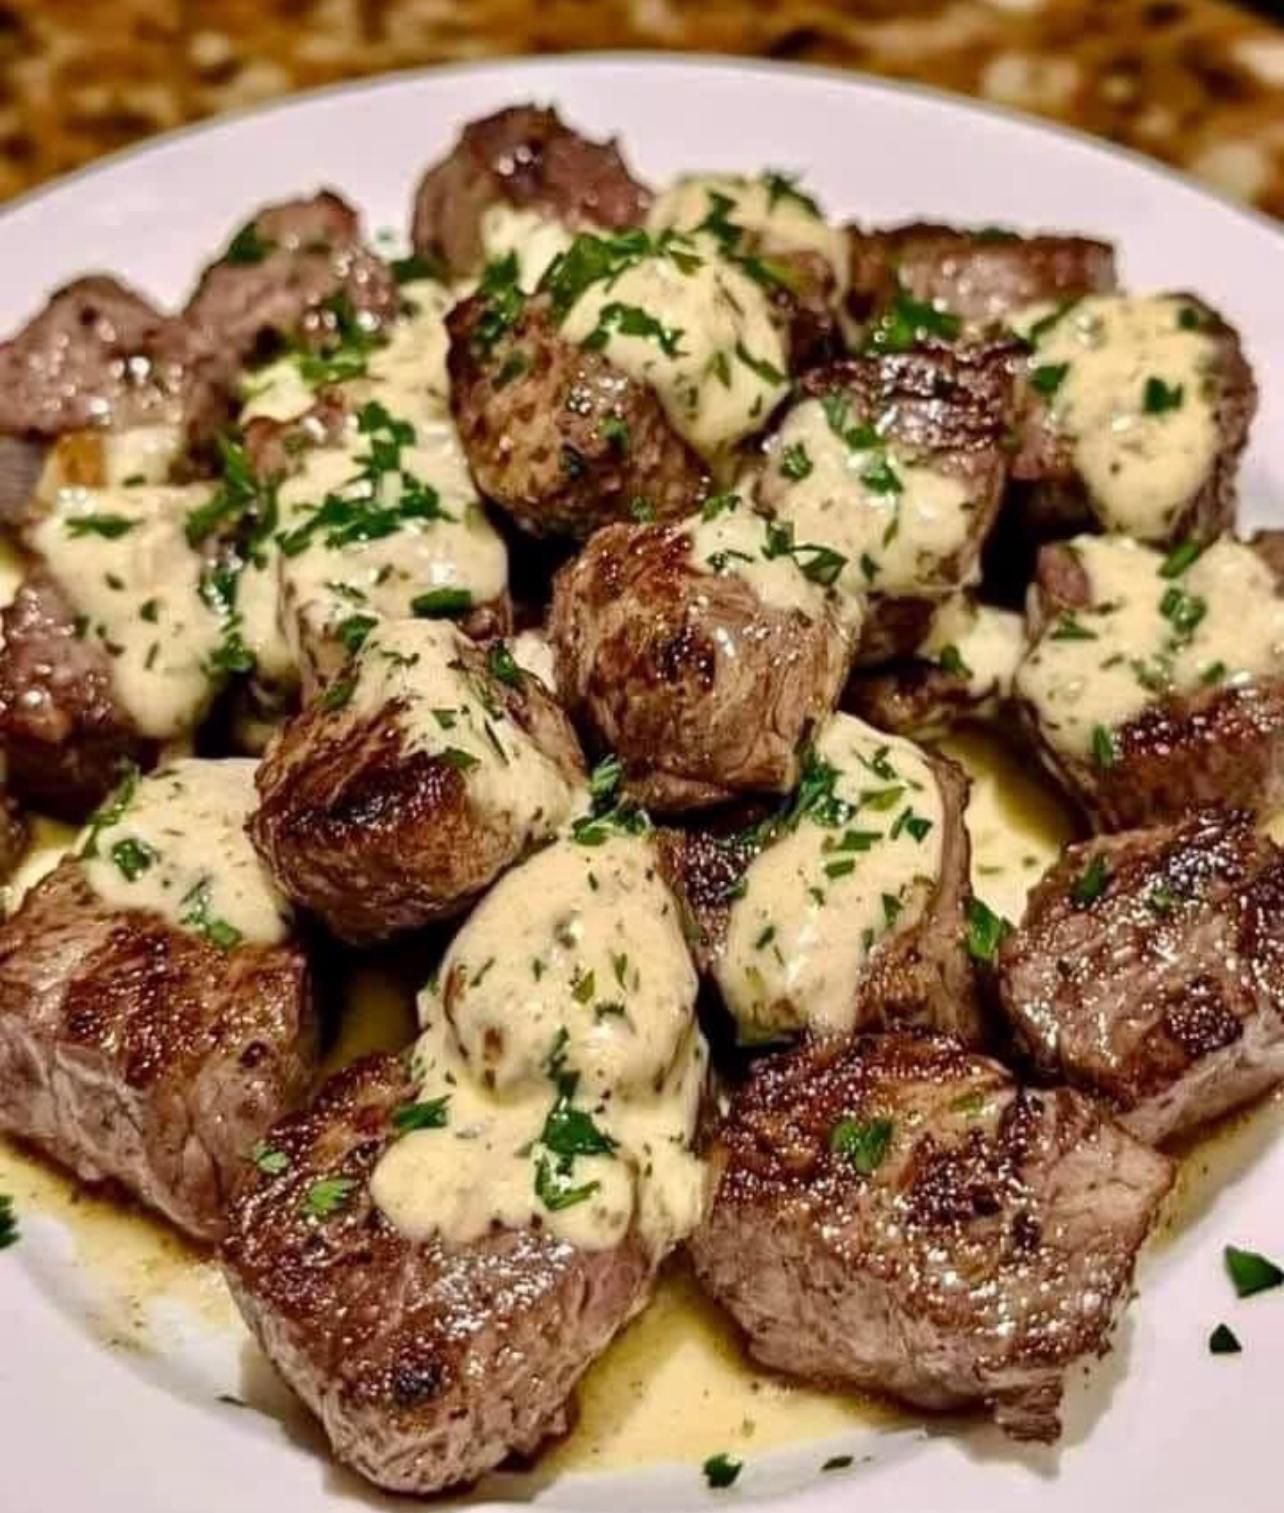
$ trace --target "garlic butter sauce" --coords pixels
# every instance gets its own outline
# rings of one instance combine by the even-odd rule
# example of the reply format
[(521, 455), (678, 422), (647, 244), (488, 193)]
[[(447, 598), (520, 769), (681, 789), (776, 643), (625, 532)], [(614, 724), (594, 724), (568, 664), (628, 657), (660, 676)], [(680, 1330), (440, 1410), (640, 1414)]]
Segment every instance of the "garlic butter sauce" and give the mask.
[(1082, 299), (1058, 315), (1054, 306), (1042, 305), (1018, 313), (1010, 323), (1035, 344), (1030, 364), (1032, 384), (1047, 398), (1052, 426), (1067, 437), (1077, 469), (1104, 527), (1150, 542), (1168, 539), (1183, 510), (1206, 481), (1218, 446), (1214, 368), (1218, 352), (1203, 312), (1174, 295), (1143, 297), (1104, 295)]
[(1284, 607), (1273, 573), (1250, 547), (1231, 539), (1219, 540), (1199, 554), (1179, 549), (1168, 557), (1128, 537), (1084, 537), (1070, 543), (1088, 580), (1090, 601), (1085, 608), (1053, 616), (1018, 668), (1015, 692), (1029, 703), (1049, 744), (1070, 757), (1085, 759), (1148, 706), (1168, 694), (1190, 694), (1206, 688), (1235, 686), (1258, 675), (1284, 671)]
[(145, 777), (130, 779), (83, 832), (76, 848), (87, 880), (98, 897), (115, 908), (151, 910), (226, 950), (244, 941), (270, 945), (285, 938), (291, 913), (245, 834), (245, 822), (257, 806), (253, 760), (240, 758), (182, 759)]
[(853, 1028), (859, 980), (880, 945), (919, 920), (940, 876), (943, 839), (943, 807), (940, 791), (925, 754), (911, 742), (885, 734), (852, 717), (838, 713), (821, 729), (806, 766), (796, 808), (780, 835), (769, 840), (744, 874), (742, 888), (730, 911), (725, 946), (715, 966), (716, 981), (747, 1042), (807, 1028), (837, 1034)]
[(697, 980), (685, 944), (676, 902), (659, 876), (652, 838), (599, 822), (564, 835), (502, 878), (459, 931), (420, 1002), (423, 1031), (413, 1056), (420, 1100), (439, 1107), (435, 1124), (400, 1137), (381, 1158), (370, 1185), (376, 1203), (405, 1235), (467, 1243), (493, 1228), (537, 1225), (585, 1249), (608, 1248), (634, 1230), (658, 1256), (691, 1231), (704, 1210), (707, 1176), (692, 1147), (708, 1057), (693, 1015)]

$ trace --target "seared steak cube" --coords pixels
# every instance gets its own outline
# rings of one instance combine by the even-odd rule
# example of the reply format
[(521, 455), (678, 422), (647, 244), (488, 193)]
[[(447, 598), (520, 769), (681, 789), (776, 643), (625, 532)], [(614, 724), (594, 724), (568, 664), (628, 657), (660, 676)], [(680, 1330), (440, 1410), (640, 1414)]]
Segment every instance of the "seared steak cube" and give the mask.
[(1051, 1441), (1059, 1432), (1059, 1406), (1068, 1369), (1104, 1351), (1114, 1320), (1130, 1294), (1135, 1257), (1173, 1177), (1169, 1162), (1127, 1134), (1093, 1101), (1072, 1090), (1023, 1090), (999, 1063), (967, 1053), (950, 1040), (895, 1034), (761, 1058), (732, 1099), (712, 1156), (721, 1174), (710, 1216), (691, 1244), (697, 1275), (740, 1325), (757, 1360), (805, 1379), (881, 1392), (932, 1410), (981, 1407), (1015, 1438)]
[(824, 724), (805, 757), (799, 790), (781, 813), (741, 831), (665, 832), (666, 863), (691, 918), (696, 960), (713, 976), (746, 1044), (800, 1032), (829, 1037), (910, 1025), (949, 1032), (972, 1042), (982, 1038), (984, 1027), (966, 944), (970, 846), (964, 820), (968, 781), (956, 765), (841, 714)]
[(34, 1143), (85, 1180), (113, 1179), (186, 1232), (203, 1241), (219, 1237), (228, 1193), (264, 1129), (305, 1094), (315, 1069), (317, 1040), (307, 959), (285, 933), (281, 909), (240, 830), (253, 793), (248, 764), (193, 761), (152, 776), (117, 798), (87, 834), (80, 857), (66, 859), (34, 888), (0, 929), (0, 1127)]
[(1009, 315), (1042, 301), (1059, 303), (1115, 288), (1114, 252), (1111, 245), (1081, 237), (1046, 234), (1022, 235), (1000, 228), (962, 229), (924, 223), (912, 223), (891, 228), (863, 230), (855, 226), (849, 229), (850, 271), (849, 309), (857, 319), (892, 311), (905, 297), (974, 325), (1000, 324)]
[(1026, 723), (1047, 766), (1102, 830), (1146, 825), (1212, 802), (1270, 812), (1284, 799), (1284, 598), (1266, 552), (1225, 537), (1201, 551), (1191, 542), (1164, 555), (1126, 537), (1087, 537), (1042, 549), (1028, 613), (1031, 645), (1016, 673), (1015, 689)]
[(520, 669), (501, 642), (482, 650), (444, 621), (388, 621), (374, 625), (350, 666), (276, 736), (257, 774), (260, 803), (249, 824), (253, 841), (286, 895), (321, 918), (338, 937), (355, 943), (376, 940), (459, 912), (531, 846), (548, 838), (567, 818), (585, 771), (574, 732), (540, 681)]
[(526, 105), (511, 107), (467, 124), (449, 155), (428, 169), (416, 190), (411, 237), (417, 254), (441, 262), (455, 278), (474, 274), (495, 251), (492, 213), (505, 209), (532, 219), (548, 220), (568, 230), (621, 230), (641, 223), (649, 198), (648, 191), (631, 176), (614, 141), (596, 142), (567, 127), (553, 110)]
[(1100, 295), (1066, 305), (1037, 304), (1013, 321), (1032, 348), (1021, 375), (1022, 411), (1019, 447), (1012, 460), (1012, 478), (1032, 484), (1020, 506), (1028, 528), (1044, 538), (1091, 527), (1121, 532), (1164, 548), (1192, 539), (1206, 544), (1234, 522), (1237, 471), (1257, 402), (1255, 383), (1236, 332), (1210, 307), (1188, 294), (1150, 296)]
[(803, 379), (801, 400), (787, 412), (767, 446), (768, 458), (759, 487), (760, 502), (799, 542), (821, 544), (843, 558), (837, 585), (850, 595), (869, 595), (869, 610), (862, 630), (860, 661), (875, 663), (912, 652), (928, 630), (935, 603), (979, 578), (981, 550), (995, 517), (1006, 477), (1005, 436), (1014, 410), (1009, 348), (999, 345), (954, 348), (943, 345), (862, 356), (816, 370)]
[(1105, 1101), (1133, 1133), (1155, 1144), (1248, 1101), (1284, 1079), (1284, 856), (1245, 813), (1209, 809), (1167, 826), (1127, 832), (1070, 847), (1031, 894), (1023, 922), (1001, 948), (1000, 977), (1003, 1004), (1020, 1041), (1042, 1075), (1063, 1080)]
[(558, 572), (547, 630), (555, 650), (560, 695), (571, 716), (582, 722), (597, 749), (619, 755), (629, 791), (647, 805), (666, 812), (696, 807), (743, 793), (784, 793), (796, 785), (802, 745), (835, 705), (851, 656), (851, 608), (835, 607), (833, 594), (806, 572), (813, 559), (773, 551), (769, 524), (739, 500), (723, 498), (702, 517), (678, 526), (611, 526), (597, 533), (579, 556)]

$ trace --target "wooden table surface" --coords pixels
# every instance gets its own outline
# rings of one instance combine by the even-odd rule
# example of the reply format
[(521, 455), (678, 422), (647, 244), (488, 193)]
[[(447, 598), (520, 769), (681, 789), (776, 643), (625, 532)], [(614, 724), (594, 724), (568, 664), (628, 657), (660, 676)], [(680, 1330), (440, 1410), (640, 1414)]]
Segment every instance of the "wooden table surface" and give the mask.
[(1146, 151), (1284, 217), (1284, 26), (1221, 0), (45, 0), (0, 0), (0, 197), (6, 197), (113, 149), (188, 121), (334, 80), (448, 60), (587, 49), (634, 48), (712, 51), (833, 63), (946, 87), (1042, 114)]

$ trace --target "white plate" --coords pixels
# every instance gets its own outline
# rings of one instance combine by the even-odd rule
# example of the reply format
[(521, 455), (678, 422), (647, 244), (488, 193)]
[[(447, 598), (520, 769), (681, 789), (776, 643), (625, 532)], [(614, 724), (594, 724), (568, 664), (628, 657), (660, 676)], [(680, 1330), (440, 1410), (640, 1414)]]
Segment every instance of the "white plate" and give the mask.
[[(909, 217), (1094, 231), (1120, 243), (1126, 280), (1136, 288), (1192, 288), (1211, 300), (1243, 331), (1264, 397), (1243, 479), (1247, 519), (1284, 521), (1284, 246), (1276, 226), (1150, 164), (1068, 133), (921, 90), (888, 86), (820, 70), (713, 62), (621, 58), (524, 62), (445, 70), (335, 90), (176, 135), (36, 194), (0, 216), (0, 331), (14, 327), (53, 286), (89, 268), (120, 271), (163, 300), (180, 300), (196, 268), (256, 203), (330, 183), (360, 204), (373, 227), (404, 227), (416, 174), (451, 141), (459, 122), (507, 102), (543, 97), (593, 133), (619, 131), (642, 174), (657, 179), (683, 168), (800, 168), (832, 212), (877, 222)], [(1284, 1254), (1284, 1142), (1265, 1138), (1284, 1123), (1278, 1101), (1237, 1141), (1212, 1201), (1145, 1264), (1141, 1292), (1111, 1357), (1071, 1399), (1067, 1439), (1059, 1453), (1024, 1454), (987, 1433), (868, 1431), (854, 1472), (816, 1479), (817, 1451), (753, 1458), (733, 1492), (706, 1493), (697, 1466), (555, 1483), (537, 1496), (547, 1506), (651, 1510), (745, 1503), (822, 1513), (859, 1504), (863, 1513), (1079, 1513), (1162, 1507), (1166, 1513), (1200, 1513), (1225, 1504), (1242, 1513), (1277, 1513), (1282, 1501), (1276, 1452), (1284, 1377), (1284, 1290), (1237, 1304), (1220, 1267), (1226, 1241)], [(16, 1513), (276, 1513), (348, 1507), (406, 1507), (364, 1490), (272, 1420), (216, 1403), (218, 1390), (237, 1390), (237, 1352), (176, 1326), (172, 1352), (148, 1359), (104, 1348), (85, 1326), (75, 1272), (58, 1231), (24, 1215), (24, 1242), (0, 1257), (0, 1504)], [(1205, 1349), (1209, 1328), (1225, 1318), (1246, 1343), (1243, 1356), (1213, 1359)]]

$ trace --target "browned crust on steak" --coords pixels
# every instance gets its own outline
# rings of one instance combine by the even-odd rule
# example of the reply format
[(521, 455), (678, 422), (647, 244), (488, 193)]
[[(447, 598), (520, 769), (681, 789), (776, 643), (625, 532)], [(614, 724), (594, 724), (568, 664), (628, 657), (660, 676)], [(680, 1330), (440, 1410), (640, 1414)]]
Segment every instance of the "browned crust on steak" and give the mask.
[(386, 264), (363, 246), (358, 214), (334, 192), (325, 189), (307, 199), (286, 201), (260, 209), (241, 232), (252, 228), (264, 255), (250, 261), (237, 261), (226, 253), (206, 268), (186, 308), (185, 318), (210, 346), (247, 359), (291, 338), (319, 347), (334, 337), (339, 327), (333, 303), (338, 300), (370, 330), (376, 330), (397, 313), (399, 299), (396, 283)]
[(119, 429), (180, 420), (211, 423), (211, 411), (222, 413), (229, 374), (227, 361), (212, 353), (186, 321), (164, 315), (137, 291), (107, 275), (88, 275), (60, 288), (18, 334), (0, 346), (0, 431), (49, 437), (95, 425)]
[(888, 308), (900, 288), (917, 300), (938, 305), (972, 323), (997, 323), (1020, 308), (1046, 300), (1059, 301), (1094, 293), (1112, 292), (1117, 283), (1112, 245), (1078, 236), (1039, 234), (1027, 236), (1004, 231), (971, 230), (920, 222), (882, 229), (849, 228), (850, 270), (848, 306), (855, 319), (866, 319)]
[[(934, 1029), (976, 1045), (988, 1037), (967, 942), (966, 902), (969, 897), (970, 840), (963, 821), (970, 783), (962, 768), (950, 758), (933, 753), (927, 760), (940, 790), (943, 828), (940, 873), (916, 924), (887, 936), (873, 951), (858, 986), (851, 1034), (899, 1028)], [(734, 890), (760, 848), (752, 831), (722, 836), (711, 832), (661, 830), (661, 862), (692, 926), (687, 933), (694, 960), (704, 973), (712, 970), (724, 946)]]
[(417, 253), (441, 261), (454, 277), (475, 273), (483, 260), (481, 222), (484, 211), (495, 202), (542, 211), (576, 230), (597, 228), (615, 232), (642, 223), (651, 194), (631, 176), (614, 140), (596, 142), (567, 127), (553, 110), (522, 104), (466, 124), (450, 154), (427, 170), (415, 193), (411, 238)]
[[(461, 912), (507, 867), (520, 858), (522, 832), (499, 816), (478, 811), (463, 774), (441, 755), (410, 749), (394, 703), (367, 717), (345, 708), (326, 709), (322, 700), (288, 721), (272, 741), (255, 775), (261, 803), (247, 825), (251, 840), (287, 897), (319, 916), (339, 938), (354, 944), (376, 941)], [(573, 782), (584, 779), (583, 760), (570, 724), (538, 679), (521, 672), (518, 686), (486, 683), (509, 714)], [(481, 649), (467, 657), (478, 677), (485, 678), (486, 654)]]
[(879, 729), (912, 739), (934, 739), (963, 720), (981, 715), (991, 701), (974, 697), (967, 677), (925, 660), (906, 660), (884, 671), (853, 673), (844, 690), (840, 707)]
[[(1069, 847), (1030, 896), (1023, 922), (1002, 948), (998, 969), (1002, 1001), (1020, 1042), (1042, 1076), (1062, 1078), (1107, 1102), (1134, 1135), (1157, 1143), (1254, 1098), (1284, 1078), (1284, 857), (1247, 814), (1207, 809), (1170, 826), (1129, 832)], [(1094, 898), (1078, 899), (1074, 889), (1093, 867), (1105, 869), (1103, 886)]]
[(226, 1198), (257, 1138), (307, 1090), (316, 1064), (316, 1033), (307, 960), (296, 945), (242, 945), (226, 953), (149, 911), (112, 909), (93, 894), (77, 861), (66, 860), (28, 894), (17, 913), (0, 928), (0, 1127), (38, 1145), (86, 1181), (114, 1179), (198, 1240), (220, 1235)]
[[(367, 1183), (394, 1133), (390, 1114), (418, 1093), (400, 1060), (385, 1055), (365, 1058), (328, 1081), (311, 1107), (276, 1126), (266, 1139), (288, 1164), (276, 1177), (250, 1169), (233, 1204), (221, 1259), (232, 1292), (261, 1345), (287, 1382), (320, 1419), (337, 1457), (380, 1486), (421, 1495), (473, 1480), (512, 1453), (529, 1455), (570, 1425), (568, 1401), (583, 1371), (647, 1300), (654, 1269), (643, 1244), (631, 1237), (614, 1249), (582, 1251), (535, 1230), (499, 1231), (462, 1248), (404, 1238), (373, 1204)], [(327, 1219), (309, 1218), (303, 1205), (314, 1181), (342, 1176), (354, 1186), (337, 1212)]]
[[(1074, 1362), (1102, 1352), (1130, 1289), (1135, 1255), (1172, 1180), (1171, 1164), (1127, 1135), (1092, 1101), (1075, 1092), (1021, 1090), (999, 1063), (967, 1053), (947, 1038), (892, 1034), (765, 1057), (733, 1096), (713, 1157), (721, 1173), (711, 1215), (690, 1243), (698, 1276), (745, 1331), (751, 1352), (767, 1365), (808, 1379), (883, 1392), (933, 1410), (982, 1405), (1009, 1434), (1026, 1439), (1055, 1439), (1064, 1374)], [(877, 1118), (892, 1122), (885, 1157), (866, 1175), (830, 1141), (844, 1118), (864, 1127)]]
[(22, 803), (71, 821), (82, 819), (107, 795), (128, 763), (148, 766), (155, 759), (156, 745), (142, 738), (115, 695), (109, 654), (90, 632), (79, 636), (76, 613), (54, 578), (40, 567), (28, 572), (11, 603), (0, 612), (0, 741), (7, 755), (9, 784)]
[(556, 652), (560, 698), (599, 751), (615, 753), (623, 763), (625, 788), (637, 801), (664, 813), (715, 803), (738, 794), (788, 791), (797, 783), (801, 750), (811, 732), (835, 707), (851, 651), (838, 623), (765, 606), (748, 584), (734, 576), (697, 573), (689, 564), (690, 537), (678, 527), (615, 525), (598, 532), (580, 555), (560, 570), (555, 580), (547, 632)]
[(489, 303), (480, 293), (456, 305), (447, 317), (452, 412), (478, 488), (533, 535), (566, 535), (582, 540), (603, 524), (639, 518), (640, 511), (659, 521), (680, 518), (698, 508), (711, 486), (706, 465), (673, 429), (653, 388), (622, 373), (603, 354), (565, 340), (559, 333), (547, 295), (529, 300), (517, 321), (487, 354), (477, 347), (478, 328)]
[[(1268, 814), (1284, 804), (1284, 679), (1262, 678), (1246, 684), (1161, 697), (1114, 733), (1115, 760), (1108, 766), (1059, 753), (1042, 735), (1036, 713), (1027, 700), (1019, 703), (1022, 720), (1045, 765), (1100, 830), (1110, 831), (1164, 822), (1213, 803)], [(1061, 610), (1083, 608), (1091, 594), (1086, 573), (1071, 546), (1054, 544), (1042, 547), (1027, 615), (1031, 644)]]
[(974, 507), (972, 524), (964, 547), (925, 578), (922, 596), (871, 594), (858, 654), (860, 664), (875, 664), (912, 653), (925, 636), (937, 601), (978, 576), (981, 551), (996, 519), (1007, 476), (1007, 440), (1015, 405), (1011, 363), (1014, 348), (1004, 341), (955, 347), (937, 343), (903, 352), (886, 352), (850, 358), (805, 374), (799, 389), (809, 398), (841, 393), (849, 402), (854, 423), (876, 425), (880, 434), (905, 454), (964, 483)]
[[(1246, 359), (1238, 333), (1213, 308), (1191, 294), (1174, 295), (1196, 311), (1215, 344), (1215, 359), (1206, 381), (1216, 386), (1214, 417), (1218, 441), (1210, 469), (1194, 493), (1174, 513), (1166, 535), (1152, 544), (1165, 548), (1190, 539), (1204, 545), (1234, 527), (1239, 464), (1257, 407), (1258, 394), (1253, 372)], [(1016, 499), (1025, 530), (1038, 540), (1049, 540), (1104, 527), (1075, 467), (1072, 441), (1050, 423), (1051, 403), (1034, 389), (1023, 373), (1020, 385), (1020, 444), (1012, 458), (1012, 479), (1024, 485)]]

